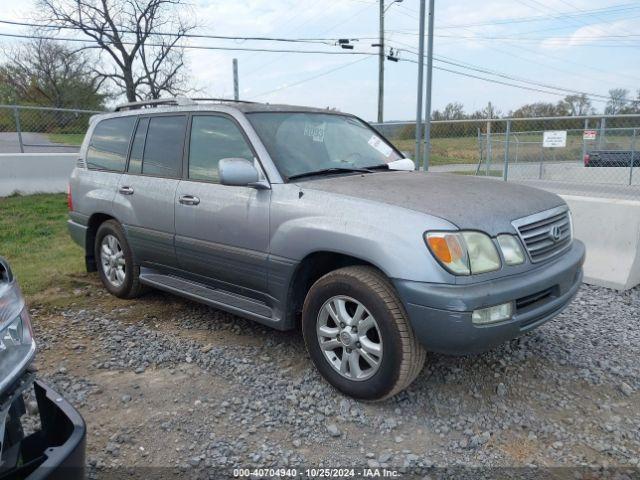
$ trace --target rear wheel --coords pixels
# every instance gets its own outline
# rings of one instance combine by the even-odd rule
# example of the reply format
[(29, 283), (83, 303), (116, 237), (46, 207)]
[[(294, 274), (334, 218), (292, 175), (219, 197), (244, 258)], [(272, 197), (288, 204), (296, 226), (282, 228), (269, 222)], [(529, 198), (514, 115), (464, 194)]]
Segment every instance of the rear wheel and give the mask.
[(138, 296), (143, 292), (143, 287), (139, 281), (139, 266), (134, 263), (133, 255), (121, 225), (114, 220), (109, 220), (100, 225), (96, 234), (95, 249), (95, 256), (100, 278), (106, 289), (115, 296), (122, 298), (133, 298)]
[(321, 277), (309, 291), (303, 309), (303, 333), (307, 348), (314, 363), (323, 376), (333, 385), (345, 394), (361, 399), (380, 400), (394, 395), (408, 386), (421, 371), (425, 358), (425, 351), (417, 341), (409, 323), (403, 307), (393, 287), (383, 274), (371, 267), (357, 266), (340, 269)]

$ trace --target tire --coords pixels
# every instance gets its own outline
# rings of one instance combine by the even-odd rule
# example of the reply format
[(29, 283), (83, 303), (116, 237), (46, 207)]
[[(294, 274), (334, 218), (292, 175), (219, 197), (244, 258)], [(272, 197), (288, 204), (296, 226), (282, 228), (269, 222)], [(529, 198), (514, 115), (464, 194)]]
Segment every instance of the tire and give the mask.
[[(143, 293), (144, 288), (139, 281), (140, 267), (134, 263), (133, 254), (121, 225), (116, 220), (108, 220), (101, 224), (97, 230), (94, 251), (98, 273), (105, 288), (116, 297), (128, 299), (137, 297)], [(111, 251), (113, 258), (107, 267), (105, 263), (106, 252), (103, 258), (103, 244), (107, 244), (107, 249)], [(112, 274), (111, 266), (118, 270), (122, 266), (122, 271)], [(116, 243), (112, 242), (115, 238)]]
[[(304, 302), (302, 326), (305, 344), (313, 362), (325, 379), (336, 388), (347, 395), (364, 400), (382, 400), (393, 396), (410, 385), (420, 372), (424, 364), (426, 353), (415, 337), (404, 308), (391, 284), (383, 274), (374, 268), (365, 266), (354, 266), (333, 271), (320, 278), (310, 289)], [(335, 319), (347, 319), (342, 328)]]

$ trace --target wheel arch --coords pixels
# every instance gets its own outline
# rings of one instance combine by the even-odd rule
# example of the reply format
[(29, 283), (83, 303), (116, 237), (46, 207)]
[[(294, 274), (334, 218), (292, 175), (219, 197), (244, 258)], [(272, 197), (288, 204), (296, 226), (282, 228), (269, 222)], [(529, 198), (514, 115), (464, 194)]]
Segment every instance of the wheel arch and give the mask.
[(91, 215), (88, 221), (85, 242), (85, 255), (87, 271), (92, 272), (97, 271), (97, 265), (94, 252), (95, 248), (94, 248), (97, 231), (103, 223), (109, 220), (118, 220), (110, 214), (99, 212)]
[(388, 276), (383, 269), (367, 260), (357, 256), (329, 250), (318, 250), (309, 253), (298, 263), (291, 277), (288, 287), (286, 306), (286, 317), (288, 326), (300, 329), (302, 309), (306, 297), (311, 287), (318, 279), (331, 272), (345, 267), (358, 265), (373, 267), (388, 278)]

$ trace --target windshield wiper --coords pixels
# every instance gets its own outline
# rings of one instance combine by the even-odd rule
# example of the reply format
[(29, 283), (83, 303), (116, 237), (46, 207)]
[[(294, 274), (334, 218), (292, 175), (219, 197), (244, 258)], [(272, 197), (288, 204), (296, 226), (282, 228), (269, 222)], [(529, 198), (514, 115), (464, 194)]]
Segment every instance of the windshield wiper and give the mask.
[(365, 167), (366, 169), (371, 170), (381, 170), (381, 169), (385, 170), (389, 170), (389, 167), (387, 163), (383, 163), (385, 164), (379, 164)]
[(288, 180), (291, 180), (311, 176), (318, 176), (336, 173), (373, 173), (372, 170), (367, 168), (331, 167), (332, 168), (320, 169), (320, 170), (303, 173), (292, 175), (288, 177)]

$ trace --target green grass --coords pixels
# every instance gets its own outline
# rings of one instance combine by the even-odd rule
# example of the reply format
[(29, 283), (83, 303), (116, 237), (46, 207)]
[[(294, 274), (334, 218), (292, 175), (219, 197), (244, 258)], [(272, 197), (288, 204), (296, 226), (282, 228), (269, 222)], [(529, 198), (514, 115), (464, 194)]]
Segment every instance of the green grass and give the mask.
[(51, 134), (46, 134), (49, 140), (54, 143), (75, 146), (79, 146), (82, 144), (84, 137), (84, 133), (74, 134), (69, 134), (53, 133)]
[(82, 250), (71, 240), (66, 227), (67, 213), (66, 194), (41, 194), (28, 196), (14, 196), (0, 199), (0, 254), (8, 259), (23, 291), (28, 295), (39, 292), (49, 287), (66, 283), (72, 275), (81, 274), (84, 270), (84, 256)]
[[(431, 165), (466, 164), (474, 164), (478, 162), (478, 152), (477, 139), (473, 137), (462, 137), (458, 138), (432, 138), (432, 144)], [(402, 151), (409, 152), (413, 158), (415, 149), (415, 140), (411, 139), (398, 139), (390, 138), (393, 144)]]

